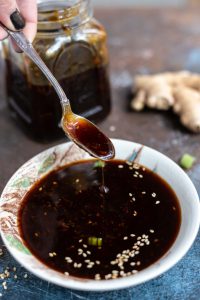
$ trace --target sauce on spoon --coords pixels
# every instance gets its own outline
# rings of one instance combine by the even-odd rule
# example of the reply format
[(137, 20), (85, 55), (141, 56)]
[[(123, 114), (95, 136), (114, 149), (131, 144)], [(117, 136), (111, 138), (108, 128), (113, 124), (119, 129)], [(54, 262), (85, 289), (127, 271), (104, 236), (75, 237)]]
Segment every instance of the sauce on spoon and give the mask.
[(102, 160), (108, 160), (114, 158), (115, 154), (115, 150), (113, 145), (110, 139), (97, 127), (92, 123), (88, 120), (73, 113), (68, 106), (66, 109), (64, 106), (63, 112), (62, 127), (65, 132), (69, 137), (72, 140), (80, 147), (87, 151), (89, 154)]

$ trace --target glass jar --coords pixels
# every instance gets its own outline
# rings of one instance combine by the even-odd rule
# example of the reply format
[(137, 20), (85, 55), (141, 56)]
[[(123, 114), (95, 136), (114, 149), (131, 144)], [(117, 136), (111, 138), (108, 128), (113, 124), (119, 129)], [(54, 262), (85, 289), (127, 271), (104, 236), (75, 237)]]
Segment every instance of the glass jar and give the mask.
[[(70, 100), (73, 111), (88, 118), (93, 121), (97, 121), (102, 119), (107, 116), (110, 110), (110, 89), (108, 77), (108, 56), (106, 44), (106, 33), (101, 24), (92, 17), (92, 10), (89, 0), (38, 0), (38, 32), (33, 44), (40, 55), (60, 83)], [(22, 123), (27, 131), (31, 133), (34, 138), (41, 140), (51, 140), (64, 134), (60, 127), (61, 113), (61, 107), (57, 95), (47, 80), (35, 64), (27, 57), (23, 54), (15, 53), (12, 47), (9, 43), (4, 44), (4, 54), (6, 61), (6, 68), (7, 72), (6, 81), (8, 103), (14, 117)]]

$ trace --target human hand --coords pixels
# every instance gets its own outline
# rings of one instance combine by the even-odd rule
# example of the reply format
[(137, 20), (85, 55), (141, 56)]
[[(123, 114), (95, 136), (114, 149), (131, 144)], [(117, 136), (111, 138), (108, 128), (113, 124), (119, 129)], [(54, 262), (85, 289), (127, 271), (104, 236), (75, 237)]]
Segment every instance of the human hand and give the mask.
[[(32, 42), (35, 36), (37, 28), (37, 0), (0, 0), (0, 21), (8, 28), (15, 31), (18, 30), (23, 30), (24, 33), (29, 41)], [(0, 28), (0, 40), (6, 39), (7, 35), (7, 34), (3, 28)]]

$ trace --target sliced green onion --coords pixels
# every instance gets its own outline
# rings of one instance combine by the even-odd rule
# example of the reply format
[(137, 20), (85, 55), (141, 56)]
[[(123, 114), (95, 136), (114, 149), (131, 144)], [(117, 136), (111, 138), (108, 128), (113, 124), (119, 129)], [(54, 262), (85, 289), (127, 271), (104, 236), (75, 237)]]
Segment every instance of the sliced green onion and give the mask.
[(105, 162), (100, 160), (97, 160), (94, 164), (94, 168), (98, 168), (103, 167), (101, 168), (105, 167)]
[(103, 246), (102, 245), (102, 238), (98, 238), (97, 241), (98, 248), (99, 247)]
[(89, 237), (88, 240), (88, 244), (92, 246), (94, 246), (101, 247), (102, 245), (102, 238), (93, 237)]
[(180, 166), (185, 169), (189, 169), (192, 168), (193, 165), (196, 159), (196, 158), (192, 156), (189, 154), (184, 154), (181, 158), (180, 162)]

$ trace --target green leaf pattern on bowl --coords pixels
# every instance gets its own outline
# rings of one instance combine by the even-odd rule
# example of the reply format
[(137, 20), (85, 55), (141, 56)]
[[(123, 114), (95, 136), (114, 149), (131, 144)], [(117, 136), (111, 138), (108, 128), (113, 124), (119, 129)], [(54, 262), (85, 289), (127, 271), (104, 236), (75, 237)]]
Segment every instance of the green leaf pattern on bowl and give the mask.
[(38, 173), (39, 175), (47, 172), (52, 166), (55, 162), (56, 158), (55, 153), (53, 153), (49, 155), (42, 163), (39, 167)]
[(31, 178), (26, 177), (24, 178), (20, 178), (15, 181), (12, 183), (12, 187), (15, 187), (20, 189), (21, 188), (28, 188), (32, 183), (30, 179)]
[(5, 237), (8, 242), (10, 246), (15, 248), (19, 251), (25, 254), (30, 255), (31, 255), (30, 251), (25, 247), (19, 239), (14, 236), (10, 234), (6, 235)]

